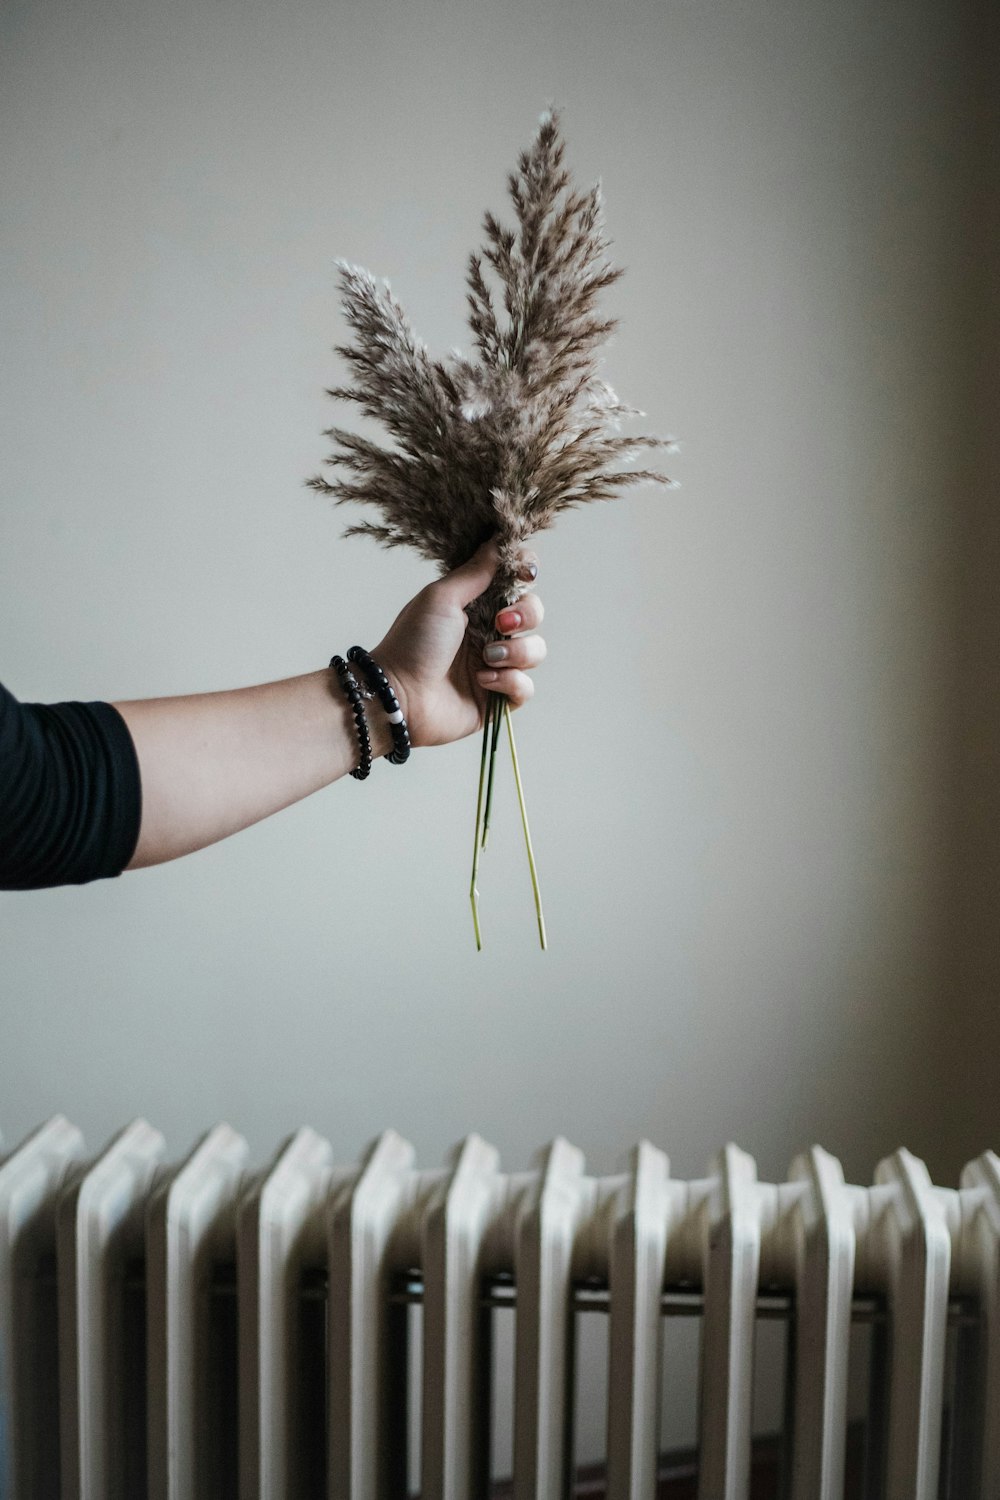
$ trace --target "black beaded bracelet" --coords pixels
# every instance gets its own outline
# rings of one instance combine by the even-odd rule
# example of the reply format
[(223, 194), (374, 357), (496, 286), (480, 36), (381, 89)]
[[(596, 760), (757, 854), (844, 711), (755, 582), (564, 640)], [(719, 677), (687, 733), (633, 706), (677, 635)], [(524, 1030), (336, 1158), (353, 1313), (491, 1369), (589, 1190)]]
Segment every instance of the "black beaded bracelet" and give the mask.
[(348, 660), (359, 667), (369, 686), (378, 697), (387, 715), (393, 738), (393, 749), (384, 757), (394, 764), (403, 764), (409, 757), (411, 746), (408, 728), (396, 695), (384, 671), (361, 646), (352, 646), (348, 652)]
[(340, 684), (349, 703), (355, 720), (361, 758), (360, 764), (349, 773), (358, 780), (366, 779), (372, 768), (371, 742), (361, 692), (358, 684), (346, 661), (340, 656), (336, 655), (331, 658), (330, 667), (336, 671)]

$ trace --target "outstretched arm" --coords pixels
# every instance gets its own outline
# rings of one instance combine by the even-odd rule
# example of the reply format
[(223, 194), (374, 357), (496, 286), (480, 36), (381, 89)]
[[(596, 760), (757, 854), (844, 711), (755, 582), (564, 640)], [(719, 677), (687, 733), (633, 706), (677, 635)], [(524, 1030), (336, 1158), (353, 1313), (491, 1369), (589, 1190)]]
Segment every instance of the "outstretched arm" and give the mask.
[[(167, 861), (212, 843), (258, 821), (347, 774), (358, 762), (357, 737), (350, 709), (329, 668), (281, 681), (232, 691), (116, 703), (136, 746), (142, 786), (142, 815), (138, 841), (128, 869)], [(481, 727), (487, 691), (500, 692), (518, 707), (534, 690), (527, 672), (544, 658), (545, 646), (535, 631), (542, 619), (542, 604), (530, 593), (498, 617), (498, 631), (513, 638), (503, 643), (507, 656), (495, 665), (472, 659), (466, 640), (466, 606), (488, 586), (496, 567), (496, 550), (490, 542), (462, 567), (429, 585), (408, 604), (372, 653), (395, 687), (415, 746), (448, 743)], [(367, 713), (375, 758), (391, 749), (391, 735), (383, 710), (373, 701)], [(525, 581), (537, 572), (532, 554), (523, 554)]]

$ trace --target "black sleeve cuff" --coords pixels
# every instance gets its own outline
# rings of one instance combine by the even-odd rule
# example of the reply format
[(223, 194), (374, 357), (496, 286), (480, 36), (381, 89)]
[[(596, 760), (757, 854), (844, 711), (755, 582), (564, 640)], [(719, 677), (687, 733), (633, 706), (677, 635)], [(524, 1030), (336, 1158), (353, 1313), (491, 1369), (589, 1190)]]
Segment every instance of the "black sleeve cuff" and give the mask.
[(135, 747), (123, 717), (108, 703), (21, 704), (0, 686), (0, 886), (11, 890), (83, 883), (120, 874), (135, 852), (141, 820), (141, 779)]

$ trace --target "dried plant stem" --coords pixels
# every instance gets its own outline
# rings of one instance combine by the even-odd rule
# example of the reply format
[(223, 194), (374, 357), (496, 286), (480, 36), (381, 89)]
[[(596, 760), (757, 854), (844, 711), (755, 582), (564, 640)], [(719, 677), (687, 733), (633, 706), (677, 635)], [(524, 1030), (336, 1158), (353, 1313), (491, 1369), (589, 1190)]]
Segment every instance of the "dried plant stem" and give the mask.
[(497, 740), (501, 722), (506, 722), (518, 802), (532, 885), (540, 944), (543, 951), (547, 949), (547, 939), (538, 878), (527, 815), (510, 707), (501, 694), (489, 694), (484, 720), (477, 799), (473, 862), (470, 886), (470, 896), (477, 950), (482, 951), (482, 937), (479, 916), (478, 876), (481, 852), (486, 845), (495, 771)]
[(497, 693), (490, 693), (487, 702), (487, 723), (492, 725), (490, 751), (486, 787), (486, 799), (483, 819), (481, 848), (486, 849), (491, 822), (495, 776), (496, 757), (499, 735), (503, 714), (503, 696)]
[(477, 800), (473, 863), (470, 887), (470, 897), (477, 951), (482, 951), (482, 939), (478, 909), (479, 894), (477, 884), (481, 843), (481, 833), (485, 776), (490, 732), (490, 718), (487, 714), (484, 724)]
[(505, 700), (503, 707), (512, 759), (517, 794), (529, 865), (541, 950), (546, 950), (547, 946), (545, 925), (541, 902), (539, 885), (529, 828), (510, 709), (509, 705)]

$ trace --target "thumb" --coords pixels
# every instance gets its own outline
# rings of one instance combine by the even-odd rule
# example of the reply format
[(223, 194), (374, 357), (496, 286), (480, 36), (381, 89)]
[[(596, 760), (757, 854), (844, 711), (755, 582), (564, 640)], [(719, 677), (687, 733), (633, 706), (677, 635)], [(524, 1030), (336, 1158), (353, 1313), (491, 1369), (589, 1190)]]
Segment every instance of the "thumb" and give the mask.
[(462, 608), (477, 598), (487, 589), (493, 578), (499, 562), (499, 552), (496, 538), (490, 538), (464, 563), (441, 578), (433, 587), (445, 597), (448, 602)]

